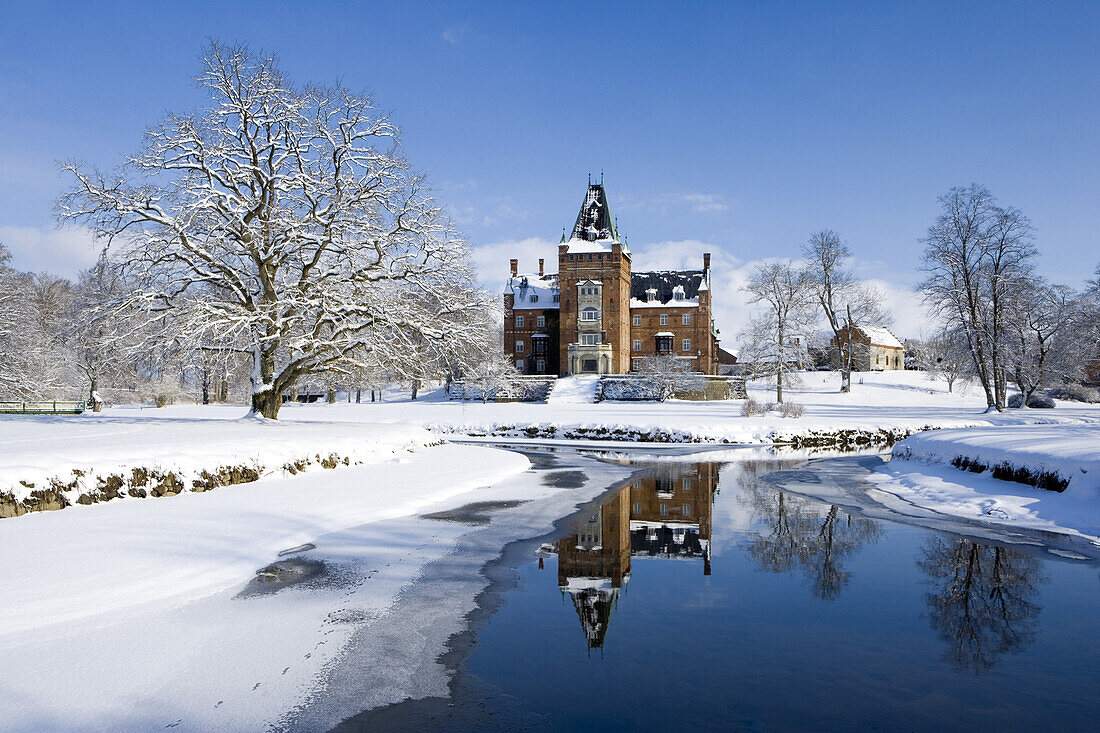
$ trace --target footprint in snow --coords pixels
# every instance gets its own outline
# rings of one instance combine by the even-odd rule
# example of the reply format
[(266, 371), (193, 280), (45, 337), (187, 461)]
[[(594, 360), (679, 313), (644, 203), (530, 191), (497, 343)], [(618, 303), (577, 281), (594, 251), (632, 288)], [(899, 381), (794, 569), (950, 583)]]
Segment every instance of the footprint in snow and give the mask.
[(216, 709), (222, 705), (224, 701), (225, 700), (220, 700), (214, 705), (214, 709)]
[(262, 684), (258, 682), (253, 686), (252, 691), (254, 691)]
[(282, 672), (282, 675), (285, 675), (290, 668), (289, 666), (287, 668), (286, 666)]
[(165, 726), (165, 728), (173, 728), (179, 726), (182, 721), (182, 719), (176, 721)]

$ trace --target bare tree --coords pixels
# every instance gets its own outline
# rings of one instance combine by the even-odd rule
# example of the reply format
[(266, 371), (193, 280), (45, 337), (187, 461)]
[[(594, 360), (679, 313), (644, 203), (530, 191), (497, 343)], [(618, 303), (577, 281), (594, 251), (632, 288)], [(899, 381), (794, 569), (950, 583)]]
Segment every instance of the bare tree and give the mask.
[[(197, 83), (209, 96), (210, 104), (193, 115), (171, 115), (147, 134), (144, 148), (109, 177), (78, 163), (63, 166), (76, 180), (75, 188), (59, 201), (61, 219), (86, 223), (108, 246), (109, 255), (142, 284), (130, 302), (201, 346), (243, 344), (253, 360), (252, 411), (272, 419), (277, 416), (283, 392), (308, 375), (366, 363), (369, 353), (397, 349), (410, 331), (432, 340), (446, 337), (438, 320), (478, 308), (466, 247), (397, 149), (398, 129), (369, 99), (339, 86), (295, 88), (281, 73), (274, 58), (214, 43), (207, 49)], [(416, 293), (447, 293), (429, 311)]]
[(879, 290), (858, 280), (847, 264), (851, 256), (850, 249), (833, 230), (822, 230), (812, 234), (808, 243), (803, 245), (802, 252), (807, 261), (807, 277), (831, 331), (838, 350), (842, 392), (851, 392), (851, 373), (855, 366), (857, 344), (853, 343), (852, 336), (853, 329), (862, 325), (888, 326), (892, 320), (883, 305), (884, 297)]
[(1000, 207), (986, 188), (973, 184), (966, 188), (954, 188), (939, 199), (942, 211), (925, 238), (924, 268), (928, 275), (921, 287), (930, 309), (952, 329), (957, 329), (964, 335), (971, 358), (974, 375), (983, 387), (989, 409), (1004, 410), (1006, 404), (1008, 320), (1013, 298), (1021, 283), (1033, 277), (1032, 265), (1036, 252), (1032, 243), (1033, 231), (1028, 219), (1017, 209)]
[(644, 381), (652, 385), (652, 392), (658, 395), (658, 401), (664, 402), (676, 392), (698, 390), (704, 387), (704, 379), (702, 375), (692, 372), (689, 361), (670, 354), (643, 356), (639, 361), (640, 372)]
[(797, 269), (789, 262), (763, 264), (756, 268), (744, 289), (751, 296), (749, 302), (763, 305), (762, 312), (741, 335), (743, 350), (750, 355), (755, 375), (774, 375), (776, 380), (776, 401), (783, 403), (783, 385), (795, 370), (802, 368), (806, 359), (806, 349), (812, 336), (814, 297), (812, 282), (805, 272)]
[(971, 371), (971, 358), (964, 335), (957, 330), (941, 329), (921, 344), (918, 362), (919, 366), (930, 374), (946, 380), (949, 392), (953, 392), (953, 384)]
[(1087, 352), (1072, 334), (1081, 325), (1077, 316), (1079, 312), (1075, 292), (1064, 286), (1052, 285), (1040, 278), (1020, 284), (1014, 295), (1014, 304), (1008, 319), (1012, 335), (1010, 347), (1007, 352), (1011, 367), (1011, 375), (1022, 395), (1021, 406), (1026, 407), (1033, 394), (1054, 377), (1064, 379), (1078, 372), (1087, 357)]

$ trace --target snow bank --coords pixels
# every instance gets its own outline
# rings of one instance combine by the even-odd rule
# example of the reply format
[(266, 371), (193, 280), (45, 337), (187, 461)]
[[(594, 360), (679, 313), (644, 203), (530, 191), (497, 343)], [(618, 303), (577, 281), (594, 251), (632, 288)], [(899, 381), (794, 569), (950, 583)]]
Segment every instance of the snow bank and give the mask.
[[(899, 459), (952, 465), (959, 469), (977, 473), (988, 473), (996, 477), (1057, 490), (1067, 490), (1077, 497), (1100, 499), (1100, 425), (1018, 426), (937, 431), (913, 436), (894, 446), (893, 456)], [(1044, 477), (1060, 479), (1057, 485), (1044, 486)]]
[[(892, 460), (869, 475), (875, 489), (923, 509), (987, 523), (1028, 528), (1080, 536), (1100, 545), (1100, 425), (1044, 425), (935, 431), (910, 437), (894, 447)], [(1064, 492), (1051, 491), (1010, 480), (994, 479), (994, 468), (1000, 466), (1025, 470), (1028, 475), (1053, 474), (1067, 480)], [(976, 472), (961, 469), (952, 464), (990, 467)]]
[(204, 490), (229, 483), (246, 483), (264, 476), (292, 474), (318, 464), (327, 468), (379, 461), (437, 444), (440, 440), (419, 427), (397, 424), (372, 425), (280, 422), (248, 418), (210, 419), (218, 414), (194, 407), (170, 411), (148, 410), (116, 410), (79, 417), (8, 416), (0, 418), (0, 492), (17, 502), (49, 492), (53, 508), (108, 499)]

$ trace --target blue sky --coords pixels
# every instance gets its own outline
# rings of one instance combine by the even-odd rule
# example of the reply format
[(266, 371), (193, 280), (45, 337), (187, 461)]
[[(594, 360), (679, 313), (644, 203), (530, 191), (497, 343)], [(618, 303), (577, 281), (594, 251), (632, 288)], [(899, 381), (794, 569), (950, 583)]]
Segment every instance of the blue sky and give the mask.
[(169, 111), (187, 111), (202, 102), (191, 82), (203, 44), (212, 37), (278, 52), (287, 75), (298, 82), (335, 80), (371, 93), (404, 130), (406, 152), (467, 232), (487, 283), (498, 283), (512, 255), (533, 268), (536, 256), (554, 257), (553, 244), (576, 214), (589, 172), (604, 172), (611, 205), (635, 252), (634, 269), (694, 264), (707, 249), (725, 271), (719, 326), (734, 333), (744, 312), (736, 288), (752, 263), (766, 257), (794, 256), (812, 230), (833, 227), (851, 244), (861, 273), (888, 285), (902, 336), (919, 329), (920, 309), (904, 291), (919, 279), (919, 239), (937, 212), (936, 197), (954, 185), (984, 182), (1002, 201), (1023, 208), (1038, 228), (1042, 268), (1053, 278), (1078, 287), (1100, 260), (1097, 233), (1100, 145), (1095, 119), (1100, 108), (1100, 3), (782, 3), (479, 3), (223, 2), (0, 3), (0, 238), (15, 252), (15, 266), (70, 275), (94, 257), (79, 231), (54, 232), (52, 204), (65, 185), (54, 162), (75, 157), (108, 168), (138, 147), (143, 130)]

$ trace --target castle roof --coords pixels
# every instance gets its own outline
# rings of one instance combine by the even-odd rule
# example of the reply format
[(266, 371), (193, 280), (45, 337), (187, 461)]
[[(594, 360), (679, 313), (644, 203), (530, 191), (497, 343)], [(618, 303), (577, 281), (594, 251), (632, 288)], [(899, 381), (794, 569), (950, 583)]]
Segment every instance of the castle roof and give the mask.
[(568, 247), (570, 252), (583, 252), (610, 251), (612, 244), (621, 242), (614, 217), (611, 213), (603, 183), (590, 183), (585, 197), (568, 240), (563, 237), (562, 243)]
[(513, 310), (550, 310), (559, 308), (559, 304), (554, 297), (559, 294), (559, 280), (557, 274), (547, 274), (542, 276), (535, 274), (517, 274), (509, 279), (506, 289), (514, 295)]
[[(697, 304), (699, 291), (709, 290), (709, 276), (702, 270), (633, 272), (631, 276), (630, 296), (633, 306), (648, 304), (671, 305), (675, 306)], [(648, 301), (648, 294), (650, 290), (655, 291), (656, 301)], [(682, 291), (682, 300), (674, 300), (678, 291)]]

